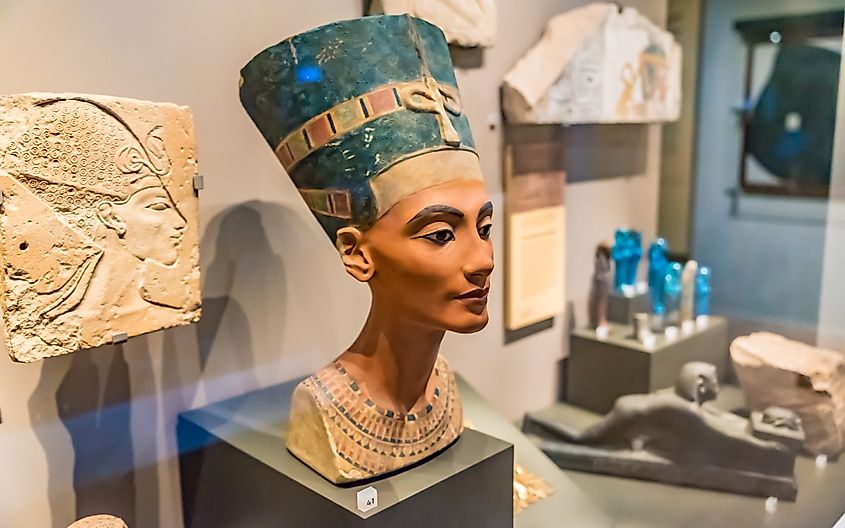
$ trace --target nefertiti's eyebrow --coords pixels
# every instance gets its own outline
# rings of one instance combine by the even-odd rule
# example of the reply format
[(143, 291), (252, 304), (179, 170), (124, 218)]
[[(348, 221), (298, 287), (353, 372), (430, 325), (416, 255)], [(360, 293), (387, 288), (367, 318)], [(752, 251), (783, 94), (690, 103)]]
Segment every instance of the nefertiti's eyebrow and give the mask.
[(464, 213), (458, 209), (447, 205), (439, 204), (424, 207), (410, 219), (406, 224), (412, 224), (424, 218), (440, 214), (444, 214), (453, 215), (463, 219)]
[(480, 207), (478, 214), (478, 219), (486, 216), (492, 216), (493, 212), (493, 206), (492, 202), (488, 202)]

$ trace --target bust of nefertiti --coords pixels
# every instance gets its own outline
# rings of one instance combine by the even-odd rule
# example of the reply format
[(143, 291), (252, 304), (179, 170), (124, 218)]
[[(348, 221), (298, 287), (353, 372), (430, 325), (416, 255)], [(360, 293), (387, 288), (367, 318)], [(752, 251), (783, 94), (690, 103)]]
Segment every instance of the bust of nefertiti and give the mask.
[(298, 385), (293, 395), (287, 446), (294, 455), (333, 483), (346, 483), (386, 475), (428, 458), (449, 447), (463, 431), (461, 403), (453, 374), (438, 351), (445, 332), (471, 333), (481, 330), (488, 323), (487, 302), (493, 258), (490, 234), (493, 212), (460, 98), (445, 38), (437, 27), (410, 16), (379, 16), (330, 24), (284, 40), (259, 54), (242, 70), (240, 91), (243, 104), (334, 245), (349, 276), (368, 285), (373, 296), (368, 317), (358, 337), (337, 358)]

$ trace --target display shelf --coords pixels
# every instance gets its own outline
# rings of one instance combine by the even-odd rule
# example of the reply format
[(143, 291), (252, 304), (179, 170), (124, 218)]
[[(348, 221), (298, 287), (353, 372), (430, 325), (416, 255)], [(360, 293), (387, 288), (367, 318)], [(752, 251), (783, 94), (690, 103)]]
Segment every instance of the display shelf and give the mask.
[[(773, 512), (766, 512), (767, 499), (725, 492), (705, 490), (647, 481), (566, 470), (561, 472), (599, 507), (614, 520), (614, 528), (710, 528), (715, 527), (830, 528), (845, 514), (845, 488), (841, 484), (845, 479), (845, 463), (838, 461), (817, 468), (814, 458), (802, 455), (797, 458), (795, 468), (798, 491), (795, 502), (777, 501)], [(714, 404), (725, 410), (744, 409), (744, 400), (740, 388), (732, 386), (724, 386)], [(575, 414), (580, 415), (579, 427), (587, 426), (600, 417), (583, 411)]]
[(627, 394), (642, 394), (674, 385), (676, 376), (684, 364), (691, 361), (702, 361), (715, 365), (721, 380), (726, 372), (728, 356), (727, 327), (725, 318), (710, 316), (706, 326), (696, 327), (688, 336), (681, 333), (675, 341), (668, 341), (662, 334), (655, 335), (654, 347), (647, 347), (632, 337), (633, 331), (630, 325), (609, 324), (609, 337), (601, 340), (592, 329), (577, 329), (572, 331), (570, 337), (570, 354), (567, 359), (566, 394), (567, 401), (580, 407), (603, 414), (609, 411), (618, 397)]

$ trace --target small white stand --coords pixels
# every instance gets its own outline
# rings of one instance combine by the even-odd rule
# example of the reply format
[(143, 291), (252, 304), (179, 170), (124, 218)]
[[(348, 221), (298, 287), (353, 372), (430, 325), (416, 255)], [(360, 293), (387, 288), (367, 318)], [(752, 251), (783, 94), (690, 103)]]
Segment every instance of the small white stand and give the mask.
[(362, 512), (366, 512), (378, 506), (378, 494), (377, 489), (371, 486), (362, 490), (357, 493), (357, 503), (358, 509)]
[(637, 282), (635, 288), (636, 294), (641, 295), (647, 293), (649, 288), (648, 283), (644, 281), (639, 281), (641, 282)]
[(646, 349), (651, 350), (655, 349), (656, 345), (656, 337), (653, 333), (649, 332), (643, 335), (642, 340), (643, 345)]
[(777, 510), (778, 502), (778, 498), (771, 496), (766, 499), (764, 507), (766, 513), (773, 514)]
[(627, 298), (631, 298), (635, 297), (636, 293), (636, 289), (635, 286), (631, 285), (623, 285), (622, 284), (621, 289), (623, 296)]
[(827, 466), (828, 460), (828, 459), (827, 455), (821, 454), (822, 455), (818, 455), (815, 459), (815, 465), (817, 469), (823, 469)]
[(596, 338), (601, 341), (606, 341), (609, 337), (609, 327), (606, 325), (601, 325), (596, 328)]
[(644, 341), (646, 335), (652, 333), (649, 324), (649, 313), (638, 313), (634, 315), (634, 325), (635, 335), (636, 339), (640, 341)]
[(692, 335), (695, 331), (696, 325), (694, 321), (688, 320), (683, 322), (681, 327), (681, 331), (684, 336)]
[(676, 341), (679, 337), (679, 328), (676, 326), (669, 326), (664, 329), (664, 336), (666, 341), (670, 343)]
[(696, 327), (700, 330), (707, 329), (709, 322), (709, 316), (705, 314), (697, 316), (695, 321)]

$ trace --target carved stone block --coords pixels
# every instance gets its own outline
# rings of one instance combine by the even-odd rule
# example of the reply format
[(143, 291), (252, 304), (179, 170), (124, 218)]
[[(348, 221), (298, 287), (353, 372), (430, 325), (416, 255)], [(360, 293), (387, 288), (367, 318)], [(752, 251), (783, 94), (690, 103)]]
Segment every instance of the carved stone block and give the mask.
[(102, 514), (104, 515), (97, 515), (84, 518), (71, 524), (68, 528), (127, 528), (126, 524), (119, 518), (109, 515)]
[(197, 197), (192, 186), (197, 167), (192, 115), (187, 107), (103, 96), (67, 94), (30, 94), (0, 97), (0, 188), (3, 198), (0, 220), (0, 253), (2, 260), (0, 299), (4, 319), (6, 344), (12, 359), (25, 363), (113, 342), (114, 335), (133, 336), (197, 321), (200, 316), (200, 292)]
[(681, 50), (673, 36), (630, 7), (621, 10), (615, 3), (595, 2), (558, 15), (550, 20), (541, 39), (505, 76), (503, 82), (503, 112), (510, 123), (539, 124), (625, 123), (670, 121), (678, 119), (680, 107)]
[(800, 416), (805, 434), (804, 448), (812, 454), (838, 455), (845, 447), (845, 359), (837, 352), (818, 348), (771, 333), (761, 332), (735, 339), (730, 348), (732, 359), (749, 407), (753, 410), (762, 410), (773, 405), (790, 409)]
[(432, 23), (439, 27), (444, 33), (448, 42), (463, 47), (490, 47), (494, 45), (496, 35), (497, 11), (495, 0), (376, 0), (371, 3), (369, 14), (400, 14), (407, 13)]

